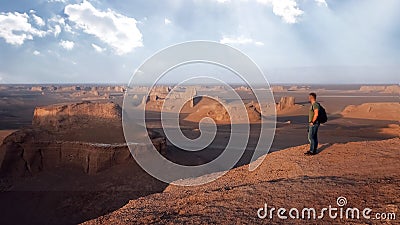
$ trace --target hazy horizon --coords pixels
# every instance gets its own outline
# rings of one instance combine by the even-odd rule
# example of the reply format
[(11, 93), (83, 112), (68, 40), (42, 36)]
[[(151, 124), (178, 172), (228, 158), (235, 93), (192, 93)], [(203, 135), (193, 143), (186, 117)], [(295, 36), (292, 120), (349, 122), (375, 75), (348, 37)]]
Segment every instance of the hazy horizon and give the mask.
[[(302, 86), (343, 86), (341, 85), (350, 86), (375, 86), (373, 85), (381, 86), (385, 86), (400, 85), (399, 83), (270, 83), (271, 86), (289, 86), (293, 85)], [(127, 86), (128, 82), (124, 83), (102, 82), (81, 82), (77, 83), (61, 82), (57, 83), (47, 82), (43, 82), (41, 83), (0, 83), (0, 86), (21, 85), (33, 86), (38, 85), (44, 85), (42, 86), (51, 85), (59, 85), (63, 86), (74, 85), (85, 85), (94, 86), (92, 85), (107, 86), (113, 85), (120, 86)], [(200, 86), (204, 85), (211, 86), (222, 86), (218, 83), (203, 83), (199, 84), (193, 83), (189, 83), (185, 85), (179, 85), (182, 86), (190, 86), (195, 85)], [(172, 85), (176, 85), (176, 83), (158, 83), (154, 86)], [(228, 82), (228, 84), (236, 86), (245, 86), (245, 83), (234, 83)], [(137, 86), (150, 86), (154, 85), (149, 83), (147, 84), (137, 84)]]

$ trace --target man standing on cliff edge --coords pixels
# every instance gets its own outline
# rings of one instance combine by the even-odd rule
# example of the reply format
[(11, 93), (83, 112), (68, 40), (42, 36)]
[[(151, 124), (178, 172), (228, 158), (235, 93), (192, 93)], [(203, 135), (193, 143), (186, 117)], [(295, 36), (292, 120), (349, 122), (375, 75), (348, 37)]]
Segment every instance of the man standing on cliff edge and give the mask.
[(306, 152), (305, 155), (313, 155), (317, 154), (318, 141), (317, 132), (318, 134), (318, 129), (320, 124), (318, 120), (318, 116), (320, 108), (320, 104), (316, 101), (316, 94), (314, 93), (310, 93), (309, 96), (309, 100), (311, 104), (309, 112), (308, 123), (309, 121), (308, 130), (308, 139), (310, 143), (310, 147), (309, 151)]

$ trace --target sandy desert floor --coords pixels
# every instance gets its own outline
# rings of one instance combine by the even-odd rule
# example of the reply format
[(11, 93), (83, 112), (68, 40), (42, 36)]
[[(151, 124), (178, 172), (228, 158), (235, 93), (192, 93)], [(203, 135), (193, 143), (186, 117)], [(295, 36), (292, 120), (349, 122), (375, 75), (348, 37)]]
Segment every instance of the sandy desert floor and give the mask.
[[(88, 175), (77, 169), (62, 167), (26, 177), (10, 177), (2, 175), (0, 181), (0, 224), (73, 224), (85, 222), (89, 224), (132, 224), (145, 223), (166, 224), (179, 223), (200, 224), (204, 223), (221, 224), (264, 223), (281, 224), (281, 219), (259, 219), (256, 211), (266, 203), (272, 207), (310, 207), (321, 208), (336, 204), (337, 197), (345, 196), (349, 206), (362, 208), (371, 207), (374, 213), (396, 212), (397, 220), (333, 220), (328, 218), (323, 220), (289, 220), (288, 223), (315, 224), (397, 224), (400, 217), (400, 179), (398, 172), (400, 168), (399, 145), (400, 124), (399, 95), (395, 93), (366, 92), (358, 91), (361, 87), (348, 85), (327, 86), (319, 85), (297, 90), (284, 90), (273, 93), (276, 101), (285, 96), (295, 96), (296, 107), (278, 112), (275, 136), (270, 152), (260, 167), (251, 173), (247, 169), (254, 145), (257, 140), (259, 124), (253, 123), (248, 148), (234, 169), (218, 180), (202, 186), (184, 188), (166, 184), (150, 176), (133, 162), (118, 165), (96, 174)], [(31, 126), (34, 107), (57, 103), (83, 101), (83, 97), (66, 93), (39, 93), (28, 91), (25, 86), (0, 92), (0, 140), (15, 130)], [(302, 155), (308, 148), (307, 132), (308, 94), (312, 89), (318, 92), (318, 101), (327, 109), (329, 121), (319, 127), (320, 154), (310, 157)], [(189, 165), (200, 165), (213, 159), (220, 154), (229, 134), (229, 127), (219, 123), (217, 138), (209, 148), (194, 154), (185, 152), (168, 144), (166, 157), (178, 163)], [(61, 138), (69, 141), (86, 140), (109, 143), (107, 126), (80, 133), (76, 130)], [(182, 130), (187, 137), (197, 137), (199, 133), (197, 122), (184, 120), (183, 115)], [(163, 135), (158, 112), (150, 112), (151, 119), (146, 124)], [(103, 99), (104, 92), (98, 98), (90, 97), (95, 101), (111, 101), (122, 104), (122, 95), (118, 92), (107, 93), (108, 99)], [(112, 142), (123, 142), (122, 132), (112, 132)], [(252, 101), (252, 95), (243, 90), (240, 94), (246, 103)], [(382, 116), (381, 108), (388, 110), (388, 115)]]

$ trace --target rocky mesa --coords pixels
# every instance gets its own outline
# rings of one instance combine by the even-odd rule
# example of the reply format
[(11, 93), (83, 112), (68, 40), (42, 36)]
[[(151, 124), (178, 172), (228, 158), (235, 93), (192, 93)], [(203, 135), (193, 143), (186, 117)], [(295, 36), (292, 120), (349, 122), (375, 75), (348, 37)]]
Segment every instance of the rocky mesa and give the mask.
[(55, 128), (60, 128), (60, 126), (73, 126), (80, 125), (84, 122), (93, 122), (100, 121), (108, 123), (111, 122), (117, 122), (121, 120), (122, 110), (120, 106), (112, 102), (96, 102), (84, 101), (79, 103), (65, 104), (60, 104), (40, 107), (36, 107), (34, 111), (33, 121), (33, 125), (38, 127)]
[[(133, 159), (127, 145), (124, 141), (121, 122), (121, 116), (122, 110), (119, 105), (111, 102), (85, 102), (53, 105), (41, 107), (37, 107), (34, 112), (32, 127), (19, 130), (6, 137), (0, 147), (0, 173), (12, 176), (21, 176), (32, 175), (42, 171), (64, 166), (78, 168), (86, 173), (91, 174), (101, 171)], [(156, 132), (149, 131), (149, 135), (153, 143), (153, 146), (148, 146), (144, 144), (137, 143), (130, 146), (133, 151), (144, 151), (149, 150), (154, 146), (158, 151), (162, 153), (166, 150), (166, 139)]]

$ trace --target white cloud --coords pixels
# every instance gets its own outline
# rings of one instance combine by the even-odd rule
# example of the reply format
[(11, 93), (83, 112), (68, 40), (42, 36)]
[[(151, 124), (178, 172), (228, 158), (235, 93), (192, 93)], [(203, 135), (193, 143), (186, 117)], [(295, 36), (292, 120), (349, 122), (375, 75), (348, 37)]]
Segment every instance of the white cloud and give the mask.
[(73, 49), (75, 45), (73, 41), (69, 41), (61, 40), (59, 43), (59, 45), (63, 47), (63, 48), (67, 50), (71, 50)]
[(264, 43), (260, 41), (257, 41), (253, 43), (256, 45), (259, 46), (264, 46)]
[(173, 22), (167, 18), (165, 18), (164, 21), (165, 25), (171, 24)]
[(60, 25), (55, 25), (54, 29), (52, 30), (55, 37), (56, 37), (61, 33), (61, 29)]
[(42, 26), (41, 27), (45, 25), (45, 21), (40, 17), (34, 14), (32, 14), (32, 17), (35, 22), (38, 26)]
[[(274, 14), (278, 16), (282, 17), (283, 21), (290, 24), (297, 23), (298, 21), (298, 17), (302, 15), (304, 12), (300, 9), (298, 7), (296, 0), (253, 0), (258, 3), (271, 6)], [(230, 3), (233, 1), (229, 0), (213, 0), (219, 3)], [(319, 2), (323, 2), (327, 3), (323, 0), (316, 0), (315, 1)], [(240, 0), (243, 2), (247, 2), (251, 0), (249, 0)]]
[(91, 45), (95, 50), (96, 51), (100, 53), (106, 50), (106, 49), (101, 47), (97, 45), (92, 43)]
[(326, 1), (324, 0), (315, 0), (316, 3), (320, 6), (328, 7), (328, 5)]
[(34, 53), (32, 54), (37, 55), (35, 56), (42, 54), (38, 51), (36, 50), (32, 52)]
[(72, 31), (72, 27), (70, 25), (66, 24), (65, 23), (64, 30), (73, 34), (75, 33)]
[(65, 19), (59, 15), (57, 15), (47, 20), (47, 21), (51, 30), (47, 31), (51, 33), (56, 37), (63, 31), (70, 32), (68, 33), (75, 34), (75, 32), (73, 31), (71, 26), (65, 22)]
[(110, 9), (106, 11), (100, 11), (95, 8), (87, 1), (84, 1), (80, 4), (70, 4), (65, 7), (64, 13), (69, 16), (68, 19), (76, 24), (76, 27), (87, 33), (95, 36), (105, 43), (112, 47), (117, 55), (122, 55), (133, 51), (135, 48), (143, 46), (142, 39), (142, 35), (136, 25), (137, 21), (133, 18), (129, 18)]
[(215, 0), (219, 3), (223, 3), (230, 2), (230, 0)]
[(65, 3), (69, 1), (67, 0), (48, 0), (49, 3), (60, 2), (61, 3)]
[(302, 15), (304, 12), (300, 9), (298, 7), (296, 0), (255, 0), (261, 4), (272, 5), (273, 11), (273, 13), (278, 16), (282, 17), (283, 21), (290, 24), (297, 23), (298, 21), (298, 17)]
[(242, 36), (237, 37), (229, 36), (223, 36), (223, 37), (220, 41), (220, 43), (225, 44), (233, 44), (240, 45), (253, 44), (259, 46), (263, 46), (264, 44), (264, 43), (260, 41), (256, 41), (251, 38), (246, 37)]
[(64, 26), (65, 24), (65, 19), (59, 15), (55, 15), (57, 16), (53, 16), (52, 18), (48, 19), (48, 22), (50, 22)]
[(58, 15), (47, 20), (48, 23), (50, 28), (49, 29), (51, 30), (47, 31), (51, 33), (55, 36), (53, 37), (58, 37), (58, 36), (61, 32), (62, 31), (61, 26), (64, 26), (65, 24), (65, 19)]
[(34, 36), (41, 37), (45, 36), (47, 32), (36, 29), (32, 27), (32, 26), (29, 22), (29, 16), (25, 13), (22, 14), (17, 12), (9, 12), (7, 13), (0, 13), (0, 37), (4, 38), (7, 43), (14, 45), (22, 45), (25, 40), (32, 40)]

